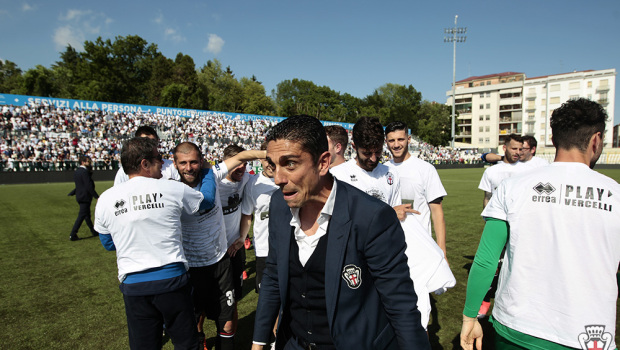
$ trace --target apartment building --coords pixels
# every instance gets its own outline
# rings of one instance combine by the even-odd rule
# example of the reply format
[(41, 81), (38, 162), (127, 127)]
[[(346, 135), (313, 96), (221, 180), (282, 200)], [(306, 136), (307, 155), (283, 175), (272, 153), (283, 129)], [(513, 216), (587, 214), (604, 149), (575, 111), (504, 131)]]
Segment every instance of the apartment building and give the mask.
[(524, 98), (523, 103), (525, 111), (523, 134), (533, 136), (537, 139), (540, 146), (552, 147), (549, 119), (554, 109), (560, 107), (566, 100), (582, 97), (596, 101), (602, 105), (607, 111), (609, 118), (604, 139), (605, 148), (613, 146), (613, 127), (615, 96), (615, 80), (616, 72), (614, 68), (605, 70), (591, 70), (531, 78), (527, 78), (524, 83)]
[[(525, 73), (509, 72), (472, 77), (456, 82), (455, 107), (457, 113), (455, 139), (455, 147), (465, 148), (496, 149), (503, 144), (504, 138), (511, 133), (535, 136), (539, 143), (539, 147), (551, 146), (551, 134), (548, 121), (552, 111), (570, 98), (584, 97), (597, 101), (605, 107), (610, 118), (605, 137), (606, 147), (611, 147), (614, 112), (615, 92), (615, 69), (577, 72), (531, 78), (526, 78)], [(452, 90), (446, 92), (448, 106), (452, 104)]]

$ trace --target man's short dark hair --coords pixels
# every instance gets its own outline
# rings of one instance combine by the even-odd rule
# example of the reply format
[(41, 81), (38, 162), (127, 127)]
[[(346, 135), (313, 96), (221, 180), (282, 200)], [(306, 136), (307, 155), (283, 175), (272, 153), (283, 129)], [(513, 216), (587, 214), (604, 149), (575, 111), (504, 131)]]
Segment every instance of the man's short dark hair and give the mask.
[(175, 162), (177, 159), (177, 153), (182, 153), (187, 154), (193, 151), (196, 151), (199, 156), (199, 158), (202, 158), (202, 154), (201, 151), (197, 145), (191, 142), (183, 142), (179, 144), (173, 149), (173, 154)]
[(306, 115), (298, 115), (287, 118), (273, 127), (266, 136), (266, 142), (281, 140), (286, 140), (299, 143), (302, 149), (310, 154), (313, 160), (314, 164), (318, 163), (320, 157), (323, 153), (328, 151), (328, 146), (327, 135), (323, 126), (317, 118)]
[(121, 162), (123, 169), (127, 175), (139, 173), (140, 172), (141, 162), (144, 159), (153, 159), (153, 149), (158, 147), (158, 142), (149, 138), (139, 137), (135, 137), (124, 142), (121, 152)]
[(514, 134), (509, 134), (504, 140), (504, 145), (508, 146), (512, 140), (516, 141), (520, 143), (523, 143), (523, 139), (521, 136)]
[(80, 165), (86, 162), (91, 159), (87, 156), (83, 155), (81, 156), (79, 156), (78, 160)]
[(552, 131), (552, 140), (555, 147), (569, 150), (573, 148), (577, 148), (581, 151), (586, 151), (592, 135), (598, 132), (604, 133), (605, 129), (605, 124), (608, 117), (604, 108), (599, 104), (593, 101), (583, 98), (566, 101), (562, 106), (554, 110), (551, 117), (550, 124)]
[(347, 148), (348, 142), (348, 135), (344, 127), (337, 125), (328, 125), (330, 126), (325, 126), (325, 130), (328, 137), (332, 142), (341, 144), (344, 150)]
[(223, 159), (225, 160), (235, 156), (236, 155), (246, 150), (242, 147), (234, 144), (232, 144), (228, 146), (223, 150)]
[(354, 144), (356, 148), (361, 148), (373, 150), (382, 149), (384, 143), (385, 137), (383, 128), (378, 118), (374, 117), (361, 117), (354, 125), (352, 135)]
[(396, 131), (404, 130), (406, 135), (408, 135), (408, 131), (407, 124), (403, 122), (399, 121), (395, 121), (388, 124), (385, 129), (385, 135), (387, 136), (388, 133)]
[(149, 126), (140, 126), (136, 131), (134, 135), (136, 137), (144, 137), (141, 135), (151, 135), (155, 137), (155, 139), (159, 140), (159, 137), (156, 131), (153, 127)]
[(537, 148), (537, 141), (535, 137), (528, 135), (526, 135), (522, 137), (522, 139), (524, 143), (527, 142), (530, 148)]

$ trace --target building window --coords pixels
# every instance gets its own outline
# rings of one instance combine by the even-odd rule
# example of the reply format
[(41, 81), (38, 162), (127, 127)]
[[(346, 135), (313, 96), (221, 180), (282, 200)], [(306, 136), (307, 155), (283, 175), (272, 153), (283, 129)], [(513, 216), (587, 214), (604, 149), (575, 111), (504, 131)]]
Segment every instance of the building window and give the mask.
[(587, 83), (587, 87), (590, 88), (592, 88), (592, 81), (588, 81)]
[(560, 84), (554, 84), (550, 86), (550, 92), (553, 92), (560, 91)]
[(491, 81), (487, 81), (486, 84), (487, 85), (491, 85)]
[(490, 143), (490, 138), (488, 137), (486, 138), (485, 139), (485, 143), (488, 143), (486, 144)]
[(607, 87), (608, 85), (608, 80), (606, 79), (602, 79), (604, 80), (600, 80), (599, 85), (601, 87)]
[(546, 106), (546, 98), (542, 98), (541, 101), (541, 106)]
[(551, 97), (549, 101), (550, 104), (559, 104), (560, 102), (560, 97)]
[(580, 89), (580, 82), (578, 81), (576, 82), (570, 82), (569, 87), (570, 90)]
[(490, 109), (490, 105), (488, 102), (486, 105), (486, 109)]
[(490, 115), (486, 115), (486, 120), (490, 120)]
[(546, 123), (540, 123), (540, 130), (545, 130)]
[(486, 126), (485, 129), (486, 132), (490, 132), (490, 126)]
[(491, 95), (491, 92), (487, 92), (486, 95), (488, 97), (492, 96)]
[(485, 97), (484, 96), (484, 92), (481, 92), (479, 96), (481, 98)]
[(482, 104), (480, 104), (479, 109), (482, 109), (480, 110), (484, 109), (484, 105)]
[(568, 97), (570, 98), (568, 99), (575, 100), (573, 99), (578, 99), (579, 97), (579, 95), (572, 95)]
[(479, 132), (483, 132), (483, 128), (484, 130), (483, 126), (480, 126), (479, 128)]
[(483, 138), (479, 138), (479, 142), (478, 140), (479, 143), (483, 143)]
[(480, 121), (483, 121), (484, 120), (484, 116), (482, 115), (480, 115), (479, 118)]

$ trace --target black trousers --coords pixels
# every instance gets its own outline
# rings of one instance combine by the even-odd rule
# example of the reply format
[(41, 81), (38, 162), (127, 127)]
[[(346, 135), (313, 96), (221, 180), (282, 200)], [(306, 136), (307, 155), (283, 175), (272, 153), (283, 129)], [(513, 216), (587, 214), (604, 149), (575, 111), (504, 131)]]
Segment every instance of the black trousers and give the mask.
[(160, 350), (162, 346), (162, 337), (163, 323), (166, 327), (166, 332), (170, 337), (174, 346), (175, 350), (181, 350), (190, 349), (194, 350), (201, 349), (193, 309), (190, 284), (171, 292), (147, 296), (124, 296), (129, 335), (130, 349)]
[(79, 211), (78, 216), (75, 222), (71, 232), (71, 236), (76, 236), (83, 221), (85, 221), (92, 234), (97, 233), (95, 232), (91, 217), (91, 201), (88, 202), (78, 202), (79, 206)]

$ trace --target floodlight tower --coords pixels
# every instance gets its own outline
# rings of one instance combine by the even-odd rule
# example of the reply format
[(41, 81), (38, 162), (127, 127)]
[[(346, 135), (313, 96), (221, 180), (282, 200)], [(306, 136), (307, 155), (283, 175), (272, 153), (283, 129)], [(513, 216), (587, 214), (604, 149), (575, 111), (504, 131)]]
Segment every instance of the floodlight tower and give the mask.
[(455, 83), (456, 61), (456, 42), (466, 42), (466, 36), (462, 35), (457, 37), (457, 34), (465, 34), (468, 28), (464, 27), (458, 28), (457, 23), (458, 15), (455, 15), (454, 24), (453, 28), (444, 28), (444, 34), (451, 34), (451, 36), (444, 36), (444, 42), (453, 42), (453, 70), (452, 93), (452, 97), (451, 132), (451, 146), (454, 150), (455, 134), (455, 115), (456, 117), (455, 108)]

